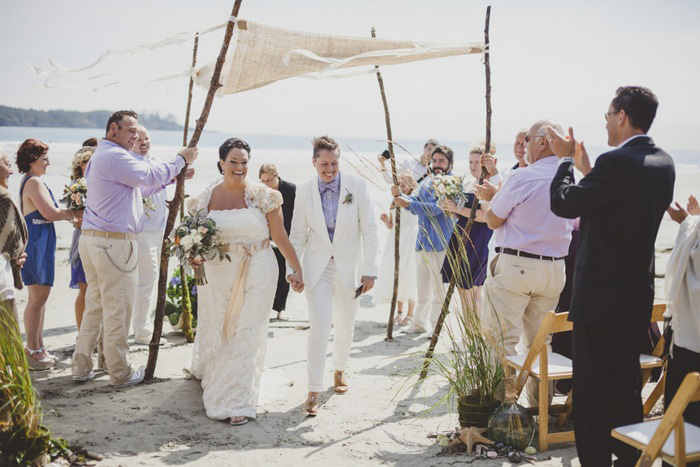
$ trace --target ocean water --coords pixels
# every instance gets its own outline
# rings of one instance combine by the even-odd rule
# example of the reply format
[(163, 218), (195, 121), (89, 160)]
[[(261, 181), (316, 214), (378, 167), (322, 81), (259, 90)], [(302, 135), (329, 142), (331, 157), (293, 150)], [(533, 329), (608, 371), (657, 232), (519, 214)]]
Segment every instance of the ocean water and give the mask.
[[(230, 135), (214, 132), (204, 132), (199, 144), (199, 158), (194, 164), (196, 175), (186, 186), (186, 192), (194, 196), (220, 176), (216, 167), (218, 160), (218, 147), (228, 137), (237, 136), (246, 140), (251, 146), (251, 160), (248, 178), (257, 180), (259, 168), (262, 163), (274, 163), (277, 167), (281, 177), (299, 184), (315, 175), (311, 162), (311, 136), (259, 135)], [(103, 130), (97, 129), (14, 127), (0, 127), (0, 148), (13, 160), (18, 147), (26, 138), (36, 138), (48, 144), (51, 164), (43, 179), (57, 198), (61, 195), (64, 185), (69, 182), (71, 159), (85, 139), (103, 136)], [(386, 147), (386, 141), (354, 138), (337, 138), (341, 144), (342, 170), (358, 173), (368, 179), (376, 211), (386, 210), (390, 203), (388, 188), (380, 175), (376, 158)], [(684, 206), (690, 193), (700, 197), (700, 151), (680, 151), (668, 150), (676, 162), (677, 175), (674, 198)], [(173, 157), (182, 146), (182, 133), (174, 131), (161, 131), (155, 130), (151, 132), (152, 154), (165, 159)], [(669, 250), (674, 244), (678, 226), (665, 215), (657, 240), (657, 273), (663, 275)], [(467, 154), (471, 141), (445, 141), (456, 153), (455, 173), (466, 173), (468, 168)], [(399, 141), (413, 156), (409, 155), (406, 150), (396, 147), (395, 152), (399, 160), (420, 155), (424, 139)], [(499, 152), (499, 166), (504, 168), (515, 163), (510, 151), (513, 143), (495, 142)], [(59, 222), (56, 227), (59, 235), (58, 248), (68, 248), (72, 226), (67, 222)], [(19, 193), (20, 175), (16, 172), (10, 179), (10, 190), (14, 195)], [(590, 147), (589, 154), (596, 155), (604, 152), (606, 148)], [(386, 231), (380, 223), (380, 233), (383, 238)], [(379, 245), (384, 244), (381, 237)]]

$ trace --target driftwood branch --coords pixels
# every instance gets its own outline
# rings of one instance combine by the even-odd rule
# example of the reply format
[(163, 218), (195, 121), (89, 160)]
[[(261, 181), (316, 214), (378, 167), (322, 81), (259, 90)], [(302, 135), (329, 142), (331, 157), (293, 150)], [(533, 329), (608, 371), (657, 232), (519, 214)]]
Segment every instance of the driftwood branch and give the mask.
[[(458, 274), (454, 273), (451, 278), (442, 307), (441, 312), (432, 335), (430, 344), (425, 356), (419, 379), (422, 380), (427, 377), (428, 369), (445, 320), (449, 312), (449, 306), (456, 284), (455, 280)], [(485, 153), (490, 153), (491, 137), (491, 92), (489, 38), (490, 6), (488, 6), (486, 12), (485, 27), (484, 31), (485, 37), (485, 53), (484, 57), (486, 86), (486, 92), (485, 96), (486, 104), (486, 126)], [(475, 197), (471, 207), (470, 215), (462, 235), (461, 240), (462, 245), (466, 245), (469, 240), (469, 235), (475, 219), (478, 205)], [(486, 168), (482, 167), (482, 172), (478, 182), (482, 185), (487, 174)], [(455, 258), (455, 263), (459, 263), (460, 259), (466, 261), (466, 258)]]
[[(168, 206), (168, 216), (165, 227), (158, 286), (158, 294), (154, 324), (154, 330), (152, 339), (149, 345), (149, 353), (146, 371), (146, 379), (149, 380), (153, 377), (156, 365), (161, 335), (165, 305), (165, 292), (167, 279), (168, 257), (165, 243), (174, 226), (176, 216), (183, 198), (184, 188), (184, 179), (187, 167), (187, 163), (177, 178), (174, 198)], [(221, 85), (219, 80), (235, 24), (231, 19), (227, 24), (223, 41), (215, 66), (210, 85), (200, 116), (196, 121), (195, 129), (187, 146), (192, 147), (196, 146), (200, 138), (210, 112), (216, 92)], [(242, 0), (235, 0), (231, 14), (233, 18), (237, 17)]]
[[(388, 322), (387, 327), (387, 334), (386, 341), (393, 341), (393, 326), (398, 293), (400, 252), (399, 248), (400, 234), (400, 222), (401, 212), (398, 206), (395, 210), (395, 234), (394, 257), (394, 277), (392, 297)], [(390, 162), (393, 184), (398, 186), (396, 163), (393, 146), (393, 141), (388, 104), (385, 92), (383, 79), (378, 66), (375, 66), (376, 73), (384, 109), (388, 144), (388, 149), (390, 156)], [(371, 31), (371, 37), (376, 38), (375, 27)]]
[[(192, 306), (190, 292), (184, 265), (179, 265), (182, 291), (182, 310), (181, 315), (182, 325), (181, 329), (189, 343), (194, 342), (194, 332), (192, 326)], [(187, 138), (189, 125), (194, 81), (193, 76), (190, 76), (187, 101), (183, 134), (183, 146), (187, 145)], [(199, 36), (196, 35), (194, 41), (192, 64), (191, 66), (193, 70), (196, 64)], [(180, 207), (180, 219), (183, 219), (185, 215), (184, 202), (184, 189), (181, 198), (179, 201)]]

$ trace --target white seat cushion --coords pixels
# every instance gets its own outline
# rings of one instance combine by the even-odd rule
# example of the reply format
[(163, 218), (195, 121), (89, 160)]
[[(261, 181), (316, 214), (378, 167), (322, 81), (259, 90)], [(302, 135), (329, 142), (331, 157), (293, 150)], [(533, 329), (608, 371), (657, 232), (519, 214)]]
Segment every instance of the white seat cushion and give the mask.
[[(633, 440), (645, 445), (649, 443), (662, 419), (657, 419), (640, 423), (625, 426), (614, 429), (614, 431)], [(686, 450), (686, 456), (696, 455), (700, 453), (700, 427), (688, 423), (684, 423), (685, 430)], [(662, 453), (667, 456), (671, 457), (675, 457), (675, 429), (671, 433), (662, 448)]]
[[(573, 371), (572, 360), (560, 354), (556, 353), (548, 352), (548, 377), (554, 377), (571, 376)], [(506, 357), (506, 360), (513, 363), (517, 368), (522, 368), (526, 358), (526, 355), (515, 355)], [(532, 364), (532, 374), (538, 378), (540, 374), (539, 361), (539, 355)]]
[(652, 356), (644, 354), (640, 354), (640, 364), (644, 369), (644, 367), (648, 367), (661, 366), (663, 362), (663, 360), (657, 357)]

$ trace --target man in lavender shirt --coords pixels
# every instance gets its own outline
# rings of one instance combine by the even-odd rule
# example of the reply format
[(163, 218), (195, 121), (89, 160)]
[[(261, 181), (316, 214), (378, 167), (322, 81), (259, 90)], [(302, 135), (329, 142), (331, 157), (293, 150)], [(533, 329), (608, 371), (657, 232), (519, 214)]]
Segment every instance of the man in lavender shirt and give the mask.
[(136, 237), (142, 227), (143, 207), (141, 190), (156, 189), (167, 183), (179, 173), (187, 163), (193, 162), (197, 157), (197, 148), (182, 149), (172, 161), (152, 167), (129, 152), (138, 138), (138, 115), (132, 111), (118, 111), (108, 119), (105, 139), (99, 141), (97, 149), (88, 164), (85, 175), (89, 189), (83, 220), (79, 249), (88, 285), (85, 311), (72, 360), (73, 380), (88, 381), (94, 379), (92, 356), (102, 327), (105, 364), (113, 386), (121, 387), (140, 383), (144, 377), (144, 367), (133, 371), (127, 360), (128, 350), (127, 336), (131, 317), (133, 297), (136, 291), (138, 248)]
[[(561, 129), (556, 123), (542, 120), (534, 124), (526, 135), (526, 158), (529, 166), (515, 171), (503, 184), (496, 195), (497, 187), (487, 181), (476, 189), (480, 199), (492, 201), (486, 215), (488, 227), (495, 231), (496, 255), (490, 264), (491, 273), (484, 285), (484, 299), (483, 318), (485, 326), (493, 335), (502, 340), (507, 356), (516, 354), (516, 347), (522, 335), (528, 350), (547, 311), (554, 310), (565, 283), (565, 265), (564, 258), (568, 253), (574, 221), (556, 216), (550, 209), (549, 187), (558, 167), (558, 160), (545, 137), (544, 126), (549, 125)], [(537, 386), (531, 379), (527, 388), (531, 403), (537, 400)], [(552, 340), (549, 335), (547, 345)]]

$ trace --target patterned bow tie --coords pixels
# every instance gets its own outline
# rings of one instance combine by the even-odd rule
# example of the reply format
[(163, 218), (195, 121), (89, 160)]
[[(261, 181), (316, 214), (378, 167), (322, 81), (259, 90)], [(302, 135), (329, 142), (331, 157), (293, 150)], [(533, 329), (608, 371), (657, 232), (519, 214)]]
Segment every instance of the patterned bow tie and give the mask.
[(338, 186), (337, 179), (330, 182), (328, 182), (320, 181), (320, 187), (319, 185), (320, 194), (324, 194), (325, 192), (329, 190), (333, 192), (333, 193), (337, 193), (339, 188)]

